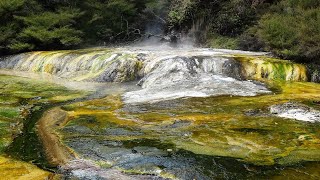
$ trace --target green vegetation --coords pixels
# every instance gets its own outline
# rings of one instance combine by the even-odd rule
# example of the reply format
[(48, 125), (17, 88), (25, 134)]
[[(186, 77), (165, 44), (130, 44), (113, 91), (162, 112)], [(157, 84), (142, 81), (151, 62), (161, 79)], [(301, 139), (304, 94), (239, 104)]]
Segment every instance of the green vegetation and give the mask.
[(32, 15), (27, 17), (15, 16), (16, 19), (21, 21), (25, 27), (18, 35), (18, 38), (11, 43), (10, 48), (16, 50), (26, 49), (31, 50), (37, 47), (41, 47), (48, 48), (62, 45), (66, 47), (70, 47), (74, 45), (77, 45), (82, 42), (81, 36), (82, 32), (80, 30), (76, 30), (72, 25), (75, 24), (76, 18), (80, 16), (81, 14), (79, 9), (75, 9), (61, 8), (63, 9), (58, 9), (56, 13), (50, 12), (44, 12), (40, 14)]
[[(201, 0), (197, 1), (193, 0), (175, 0), (176, 5), (172, 5), (170, 12), (173, 12), (174, 18), (169, 19), (171, 24), (173, 24), (174, 28), (182, 31), (186, 31), (190, 29), (189, 34), (197, 39), (197, 43), (202, 44), (207, 44), (210, 46), (216, 47), (229, 48), (238, 47), (237, 38), (239, 36), (247, 29), (253, 25), (258, 18), (264, 8), (268, 6), (267, 3), (248, 0), (248, 1), (231, 0), (217, 1)], [(225, 45), (223, 40), (227, 40), (229, 44), (235, 44), (233, 45)]]
[(2, 20), (0, 23), (0, 31), (2, 35), (0, 39), (0, 53), (4, 54), (37, 49), (52, 49), (60, 47), (70, 47), (79, 44), (81, 41), (81, 31), (77, 30), (75, 26), (77, 18), (79, 18), (81, 14), (79, 9), (68, 8), (64, 7), (57, 7), (51, 10), (47, 9), (45, 3), (41, 3), (35, 0), (4, 0), (0, 2), (0, 15), (2, 16)]
[(253, 27), (257, 29), (256, 34), (257, 38), (264, 42), (266, 46), (265, 49), (273, 52), (277, 55), (287, 59), (308, 60), (318, 61), (320, 56), (320, 0), (285, 0), (271, 7), (271, 12), (265, 14), (259, 22), (257, 26)]
[(225, 0), (221, 1), (213, 0), (165, 0), (161, 1), (151, 0), (78, 0), (73, 1), (67, 0), (62, 1), (18, 0), (1, 0), (0, 5), (0, 14), (2, 18), (0, 25), (0, 54), (9, 54), (27, 51), (36, 50), (70, 49), (78, 47), (103, 45), (131, 41), (146, 37), (150, 34), (155, 35), (177, 32), (194, 39), (197, 44), (218, 48), (238, 49), (260, 51), (270, 51), (281, 58), (295, 60), (303, 62), (318, 62), (320, 54), (320, 0)]
[(233, 49), (237, 49), (238, 47), (239, 40), (238, 38), (223, 36), (215, 34), (210, 34), (207, 38), (211, 40), (208, 42), (208, 46), (212, 47), (213, 48)]
[(202, 0), (197, 1), (189, 0), (175, 0), (176, 5), (172, 5), (169, 14), (169, 22), (173, 27), (173, 29), (177, 29), (181, 31), (190, 30), (188, 33), (197, 38), (197, 42), (211, 47), (218, 48), (240, 49), (258, 51), (270, 51), (281, 58), (294, 60), (302, 62), (315, 62), (319, 63), (320, 51), (320, 0), (247, 0), (243, 1), (235, 0), (214, 1)]
[(34, 50), (68, 49), (86, 45), (99, 45), (114, 42), (131, 40), (142, 36), (143, 30), (150, 19), (147, 15), (153, 14), (153, 19), (159, 12), (155, 12), (155, 7), (165, 7), (165, 5), (158, 6), (157, 0), (134, 0), (130, 1), (124, 0), (94, 0), (56, 1), (50, 0), (46, 1), (34, 0), (2, 0), (0, 3), (0, 14), (2, 18), (0, 25), (0, 54), (8, 54)]

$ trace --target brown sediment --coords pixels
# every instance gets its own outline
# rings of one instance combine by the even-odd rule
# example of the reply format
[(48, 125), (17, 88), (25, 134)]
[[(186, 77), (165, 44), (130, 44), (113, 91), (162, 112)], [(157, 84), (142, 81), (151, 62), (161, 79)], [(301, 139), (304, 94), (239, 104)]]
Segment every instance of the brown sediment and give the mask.
[(68, 114), (59, 107), (55, 107), (45, 112), (40, 120), (38, 121), (37, 126), (37, 130), (40, 138), (43, 144), (46, 155), (48, 160), (50, 164), (54, 165), (54, 166), (66, 164), (67, 163), (71, 160), (75, 158), (75, 154), (67, 147), (60, 141), (60, 137), (59, 136), (56, 132), (56, 130), (62, 127), (67, 123), (68, 119)]

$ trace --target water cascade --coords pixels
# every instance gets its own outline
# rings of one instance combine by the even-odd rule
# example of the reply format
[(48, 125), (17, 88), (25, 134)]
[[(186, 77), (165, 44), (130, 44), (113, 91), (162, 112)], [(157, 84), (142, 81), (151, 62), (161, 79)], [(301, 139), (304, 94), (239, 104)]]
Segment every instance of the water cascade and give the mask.
[(0, 61), (0, 68), (11, 69), (17, 71), (24, 71), (40, 73), (48, 73), (59, 77), (77, 81), (116, 82), (124, 82), (140, 80), (138, 84), (142, 87), (142, 90), (131, 92), (124, 95), (125, 102), (132, 103), (170, 99), (185, 97), (204, 97), (218, 95), (252, 96), (263, 93), (269, 92), (263, 85), (245, 80), (250, 79), (258, 80), (265, 79), (278, 79), (290, 81), (307, 81), (307, 73), (306, 68), (302, 65), (280, 60), (276, 60), (269, 58), (262, 53), (257, 53), (237, 51), (202, 49), (189, 49), (185, 50), (179, 49), (164, 48), (156, 51), (152, 48), (115, 48), (111, 49), (91, 49), (71, 51), (36, 52), (28, 53), (7, 57)]
[(266, 93), (270, 92), (264, 86), (248, 81), (241, 81), (241, 71), (240, 64), (234, 60), (221, 57), (181, 57), (177, 57), (165, 58), (150, 62), (146, 62), (143, 70), (145, 75), (139, 82), (143, 89), (137, 91), (129, 92), (124, 95), (124, 99), (126, 103), (151, 102), (167, 99), (174, 99), (184, 97), (204, 97), (222, 95), (250, 96), (254, 96), (258, 94)]
[(114, 52), (110, 52), (109, 50), (96, 50), (92, 51), (65, 51), (43, 52), (39, 52), (27, 53), (5, 58), (5, 60), (0, 63), (0, 67), (11, 69), (18, 71), (26, 71), (33, 72), (48, 73), (60, 77), (78, 81), (86, 81), (109, 82), (120, 82), (134, 80), (140, 63), (137, 58), (136, 58), (129, 53), (126, 54)]

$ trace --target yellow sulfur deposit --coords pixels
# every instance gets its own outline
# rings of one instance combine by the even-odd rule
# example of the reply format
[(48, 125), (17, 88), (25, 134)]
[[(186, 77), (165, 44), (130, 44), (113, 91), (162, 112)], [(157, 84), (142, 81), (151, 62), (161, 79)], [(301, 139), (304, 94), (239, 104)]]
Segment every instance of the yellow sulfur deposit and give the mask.
[(242, 73), (246, 79), (252, 79), (259, 80), (264, 79), (275, 80), (296, 81), (308, 81), (307, 70), (305, 66), (300, 64), (293, 63), (289, 61), (281, 60), (267, 57), (241, 56), (235, 56), (234, 58), (240, 62), (242, 66)]
[(34, 165), (32, 165), (28, 163), (14, 160), (1, 156), (0, 157), (0, 179), (9, 180), (26, 180), (28, 179), (33, 180), (37, 180), (52, 179), (53, 175), (50, 173), (46, 171), (40, 169)]

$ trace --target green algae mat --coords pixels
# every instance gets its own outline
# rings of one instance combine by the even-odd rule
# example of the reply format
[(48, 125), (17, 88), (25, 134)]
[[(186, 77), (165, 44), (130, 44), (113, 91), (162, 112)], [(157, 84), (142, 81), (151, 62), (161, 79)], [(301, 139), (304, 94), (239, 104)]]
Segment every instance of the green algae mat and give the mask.
[[(42, 148), (33, 127), (26, 124), (32, 113), (39, 111), (42, 108), (51, 104), (57, 103), (85, 96), (84, 92), (76, 91), (71, 91), (65, 88), (44, 81), (34, 80), (26, 78), (16, 77), (12, 76), (0, 75), (0, 177), (4, 179), (44, 179), (52, 176), (52, 173), (41, 169), (34, 165), (41, 166), (38, 160), (44, 154), (39, 154), (41, 150), (34, 147)], [(22, 136), (25, 136), (31, 138), (24, 141), (20, 141)], [(34, 134), (34, 136), (27, 136), (28, 133)], [(31, 145), (28, 147), (25, 145)]]
[[(78, 91), (71, 91), (59, 86), (38, 80), (2, 75), (0, 79), (1, 89), (1, 108), (0, 112), (1, 144), (1, 174), (8, 179), (42, 179), (46, 177), (63, 178), (57, 175), (58, 169), (51, 166), (46, 160), (45, 152), (35, 154), (27, 148), (43, 148), (37, 137), (24, 134), (27, 122), (34, 124), (26, 129), (36, 135), (35, 122), (30, 121), (30, 113), (35, 120), (40, 118), (43, 112), (55, 106), (60, 106), (68, 115), (67, 122), (58, 128), (57, 133), (65, 146), (71, 149), (77, 158), (91, 160), (97, 168), (106, 169), (116, 169), (121, 172), (135, 177), (149, 175), (171, 179), (279, 179), (288, 178), (317, 179), (320, 175), (318, 170), (320, 158), (320, 140), (319, 123), (304, 122), (276, 117), (269, 114), (270, 105), (288, 102), (297, 102), (307, 105), (316, 109), (320, 109), (320, 84), (301, 82), (266, 82), (275, 93), (253, 97), (220, 96), (216, 97), (179, 99), (160, 102), (134, 105), (128, 105), (123, 103), (120, 95), (111, 95), (100, 99), (86, 100), (73, 103), (69, 100), (85, 97), (85, 93)], [(31, 142), (31, 146), (25, 145)]]
[(270, 89), (275, 90), (272, 94), (250, 97), (221, 96), (217, 97), (179, 99), (154, 103), (131, 105), (123, 104), (120, 96), (111, 96), (101, 99), (86, 101), (63, 106), (63, 109), (69, 113), (69, 123), (58, 131), (65, 144), (72, 148), (83, 158), (93, 160), (102, 168), (117, 168), (124, 172), (132, 174), (153, 174), (164, 178), (177, 179), (269, 179), (285, 178), (296, 179), (316, 179), (320, 177), (319, 166), (320, 168), (320, 124), (282, 118), (270, 115), (269, 109), (271, 105), (288, 102), (296, 102), (304, 104), (319, 110), (320, 90), (320, 84), (302, 82), (266, 82)]

